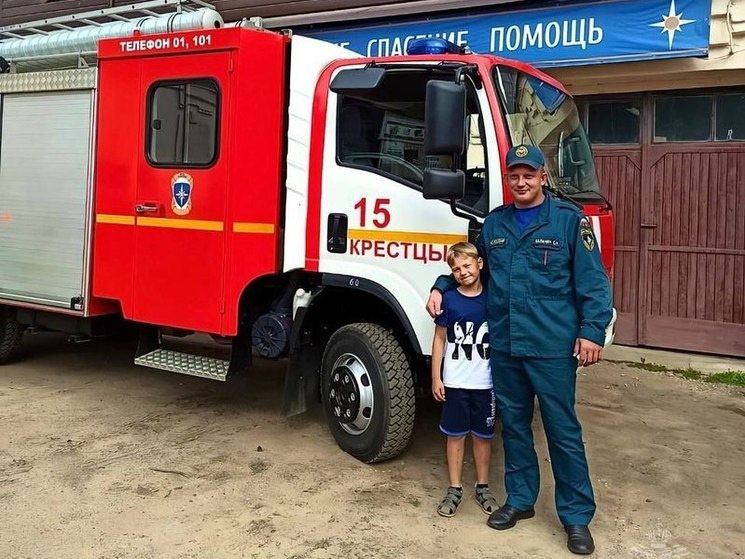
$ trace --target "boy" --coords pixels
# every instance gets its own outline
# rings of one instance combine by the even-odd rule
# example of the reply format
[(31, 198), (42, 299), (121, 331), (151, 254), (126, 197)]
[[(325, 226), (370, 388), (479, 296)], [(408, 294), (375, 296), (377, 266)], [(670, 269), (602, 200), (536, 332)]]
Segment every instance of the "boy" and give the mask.
[(461, 241), (449, 248), (446, 259), (459, 286), (443, 294), (442, 313), (434, 319), (436, 326), (432, 349), (432, 390), (435, 400), (444, 402), (439, 429), (447, 436), (447, 460), (450, 486), (438, 509), (440, 516), (453, 517), (463, 496), (461, 477), (466, 435), (471, 434), (477, 478), (475, 498), (483, 511), (488, 514), (497, 509), (497, 502), (489, 492), (488, 481), (492, 438), (495, 426), (495, 405), (489, 361), (488, 327), (486, 317), (486, 293), (482, 286), (480, 275), (483, 264), (475, 246)]

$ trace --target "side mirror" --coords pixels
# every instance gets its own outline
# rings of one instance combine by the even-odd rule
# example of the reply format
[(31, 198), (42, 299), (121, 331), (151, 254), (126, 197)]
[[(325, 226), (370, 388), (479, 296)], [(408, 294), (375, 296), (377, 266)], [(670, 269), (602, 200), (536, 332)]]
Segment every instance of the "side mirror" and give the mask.
[(426, 199), (459, 199), (463, 197), (465, 185), (465, 173), (461, 170), (454, 171), (439, 169), (425, 169), (423, 179), (423, 197)]
[(425, 112), (424, 147), (425, 155), (461, 155), (465, 149), (466, 92), (464, 85), (438, 80), (432, 80), (427, 83), (426, 89)]

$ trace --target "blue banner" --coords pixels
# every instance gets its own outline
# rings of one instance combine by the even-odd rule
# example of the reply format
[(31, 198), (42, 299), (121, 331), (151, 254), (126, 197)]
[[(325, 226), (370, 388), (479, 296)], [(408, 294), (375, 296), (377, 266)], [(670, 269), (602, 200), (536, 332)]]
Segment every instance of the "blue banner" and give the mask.
[(409, 42), (417, 38), (438, 37), (469, 48), (475, 53), (496, 55), (521, 60), (540, 67), (574, 65), (707, 55), (709, 42), (710, 0), (605, 0), (508, 11), (496, 11), (474, 15), (421, 19), (401, 19), (391, 23), (339, 28), (311, 29), (300, 32), (304, 35), (335, 43), (365, 55), (375, 57), (405, 54)]

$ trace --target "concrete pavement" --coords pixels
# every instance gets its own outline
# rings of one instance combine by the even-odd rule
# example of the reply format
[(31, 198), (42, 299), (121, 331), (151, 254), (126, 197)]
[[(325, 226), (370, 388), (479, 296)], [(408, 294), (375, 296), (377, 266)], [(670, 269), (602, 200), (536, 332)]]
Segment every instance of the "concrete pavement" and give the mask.
[(693, 369), (708, 374), (730, 371), (736, 371), (745, 372), (745, 359), (740, 359), (722, 356), (662, 350), (653, 348), (625, 346), (614, 344), (604, 351), (604, 359), (617, 362), (629, 362), (661, 365), (669, 369)]

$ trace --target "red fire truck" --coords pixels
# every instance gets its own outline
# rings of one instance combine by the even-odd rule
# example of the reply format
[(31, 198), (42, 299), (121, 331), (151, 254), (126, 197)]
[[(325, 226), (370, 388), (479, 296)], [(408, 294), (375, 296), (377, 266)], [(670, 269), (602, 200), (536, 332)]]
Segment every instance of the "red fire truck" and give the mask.
[[(510, 200), (501, 179), (505, 152), (515, 143), (532, 143), (544, 150), (552, 190), (582, 205), (593, 222), (609, 274), (613, 263), (613, 216), (600, 193), (590, 147), (571, 96), (554, 79), (520, 62), (468, 53), (441, 40), (413, 42), (406, 57), (370, 59), (317, 40), (264, 30), (251, 21), (225, 27), (216, 11), (175, 0), (139, 4), (146, 12), (135, 18), (130, 7), (0, 29), (0, 354), (0, 363), (11, 360), (26, 328), (58, 330), (78, 337), (107, 335), (121, 322), (140, 328), (135, 364), (224, 381), (247, 370), (253, 355), (269, 359), (288, 358), (284, 413), (298, 413), (320, 395), (334, 437), (343, 450), (368, 463), (394, 457), (406, 447), (412, 433), (416, 385), (428, 381), (427, 363), (433, 326), (423, 307), (433, 278), (448, 271), (444, 259), (448, 245), (474, 236), (488, 211)], [(152, 12), (154, 5), (172, 4), (178, 11), (163, 16)]]

